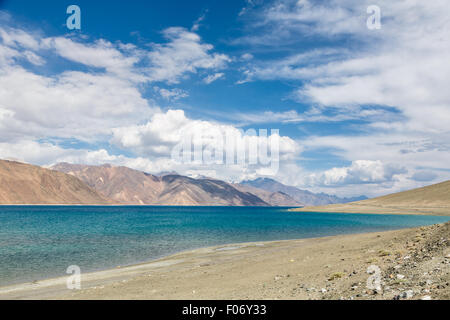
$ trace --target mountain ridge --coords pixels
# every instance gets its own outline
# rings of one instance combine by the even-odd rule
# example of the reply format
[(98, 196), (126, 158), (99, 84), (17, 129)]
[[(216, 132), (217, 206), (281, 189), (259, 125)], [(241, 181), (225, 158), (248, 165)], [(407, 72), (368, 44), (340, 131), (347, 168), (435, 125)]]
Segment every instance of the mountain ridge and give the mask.
[(268, 178), (258, 178), (254, 180), (249, 180), (241, 182), (240, 184), (246, 186), (250, 186), (272, 192), (282, 192), (288, 195), (293, 199), (299, 203), (303, 204), (305, 206), (310, 206), (325, 205), (339, 203), (345, 203), (354, 201), (359, 200), (364, 200), (368, 197), (363, 196), (352, 198), (340, 198), (336, 196), (323, 193), (315, 193), (305, 190), (300, 189), (292, 186), (288, 186), (281, 183), (275, 180)]
[(270, 204), (253, 194), (236, 188), (232, 185), (223, 181), (210, 178), (196, 179), (176, 174), (167, 174), (158, 176), (121, 166), (94, 166), (63, 163), (52, 165), (52, 169), (74, 175), (104, 196), (123, 204), (174, 205), (220, 205), (243, 206), (270, 206)]

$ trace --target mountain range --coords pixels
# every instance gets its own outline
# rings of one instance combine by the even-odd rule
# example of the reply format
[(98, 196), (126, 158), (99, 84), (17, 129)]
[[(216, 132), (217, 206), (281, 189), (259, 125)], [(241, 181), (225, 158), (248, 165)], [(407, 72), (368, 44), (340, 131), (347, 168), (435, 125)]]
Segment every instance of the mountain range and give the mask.
[(105, 197), (109, 198), (122, 204), (129, 204), (176, 205), (218, 205), (241, 206), (268, 206), (271, 205), (254, 194), (236, 189), (232, 185), (222, 181), (208, 178), (196, 179), (172, 173), (157, 176), (121, 166), (116, 167), (109, 165), (96, 166), (82, 165), (76, 165), (65, 163), (60, 163), (53, 166), (53, 170), (59, 171), (76, 177)]
[(117, 204), (140, 205), (212, 205), (235, 206), (278, 206), (301, 207), (307, 205), (313, 205), (346, 202), (351, 200), (324, 194), (315, 194), (311, 192), (284, 185), (274, 180), (265, 178), (236, 184), (232, 184), (216, 179), (205, 177), (194, 178), (181, 175), (173, 172), (155, 175), (122, 166), (112, 166), (107, 164), (98, 166), (63, 163), (59, 163), (49, 168), (45, 168), (14, 161), (0, 160), (0, 204)]
[(315, 206), (332, 204), (341, 203), (345, 203), (367, 199), (367, 197), (363, 196), (351, 198), (340, 198), (336, 196), (323, 193), (313, 193), (309, 191), (300, 189), (292, 186), (288, 186), (281, 183), (275, 180), (268, 178), (258, 178), (258, 179), (249, 181), (245, 181), (241, 182), (241, 185), (248, 186), (259, 189), (265, 190), (271, 192), (280, 192), (285, 194), (289, 196), (294, 200), (304, 206)]

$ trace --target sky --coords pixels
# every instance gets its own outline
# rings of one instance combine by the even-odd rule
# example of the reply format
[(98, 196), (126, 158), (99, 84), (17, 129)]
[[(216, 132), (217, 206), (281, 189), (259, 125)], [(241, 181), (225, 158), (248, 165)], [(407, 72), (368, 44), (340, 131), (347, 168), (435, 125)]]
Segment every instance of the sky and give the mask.
[[(191, 176), (206, 175), (233, 182), (266, 176), (303, 189), (343, 196), (376, 196), (432, 184), (450, 179), (450, 62), (450, 25), (448, 1), (330, 0), (265, 1), (261, 0), (147, 1), (49, 1), (0, 0), (0, 159), (13, 159), (44, 166), (61, 162), (122, 165), (152, 173), (176, 171)], [(202, 137), (204, 150), (216, 150), (227, 132), (239, 142), (252, 141), (259, 145), (278, 145), (279, 153), (276, 170), (269, 170), (267, 163), (182, 162), (172, 151), (188, 137)], [(69, 29), (66, 22), (70, 15), (66, 11), (69, 5), (76, 5), (81, 9), (80, 29)], [(379, 8), (380, 28), (369, 27), (373, 17), (372, 4)], [(245, 134), (253, 130), (257, 135), (250, 138)]]

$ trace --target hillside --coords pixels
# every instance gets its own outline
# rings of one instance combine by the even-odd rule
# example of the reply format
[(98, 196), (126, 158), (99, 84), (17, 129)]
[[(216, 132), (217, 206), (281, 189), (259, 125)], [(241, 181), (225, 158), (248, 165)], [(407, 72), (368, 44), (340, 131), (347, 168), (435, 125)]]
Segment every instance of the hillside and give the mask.
[(233, 185), (222, 181), (208, 178), (195, 179), (175, 174), (157, 176), (125, 167), (115, 167), (108, 165), (99, 166), (77, 165), (65, 163), (60, 163), (51, 168), (77, 177), (104, 196), (124, 204), (180, 205), (219, 205), (242, 206), (266, 206), (270, 205), (254, 194), (236, 189)]
[(413, 214), (444, 215), (450, 215), (450, 180), (444, 182), (420, 188), (388, 195), (371, 199), (344, 204), (337, 204), (325, 206), (309, 207), (294, 210), (299, 211), (322, 212), (337, 212), (358, 213)]
[(28, 164), (12, 161), (0, 160), (0, 204), (110, 204), (111, 202), (100, 195), (80, 180), (70, 175)]

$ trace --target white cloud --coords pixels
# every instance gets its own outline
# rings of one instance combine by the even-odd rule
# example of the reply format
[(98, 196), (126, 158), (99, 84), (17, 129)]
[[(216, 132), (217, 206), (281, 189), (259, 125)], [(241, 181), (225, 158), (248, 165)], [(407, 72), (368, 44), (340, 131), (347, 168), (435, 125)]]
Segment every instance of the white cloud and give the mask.
[(209, 84), (219, 79), (224, 77), (224, 73), (214, 73), (216, 74), (209, 75), (202, 80), (207, 84)]
[[(194, 170), (216, 170), (218, 177), (227, 180), (241, 180), (253, 174), (266, 175), (269, 165), (258, 160), (256, 164), (250, 164), (248, 160), (251, 154), (257, 157), (251, 146), (258, 146), (258, 148), (266, 144), (271, 148), (276, 138), (279, 142), (279, 156), (280, 162), (290, 162), (295, 160), (301, 150), (299, 145), (293, 140), (286, 136), (280, 136), (276, 133), (269, 131), (266, 136), (264, 132), (255, 131), (256, 136), (252, 136), (250, 132), (244, 132), (232, 126), (208, 121), (195, 120), (187, 118), (182, 110), (170, 110), (165, 113), (157, 113), (144, 125), (119, 128), (113, 130), (114, 134), (112, 142), (120, 148), (133, 151), (139, 157), (154, 159), (170, 159), (172, 165), (170, 169), (181, 173)], [(185, 162), (181, 157), (174, 157), (174, 147), (183, 146), (187, 138), (194, 145), (203, 147), (199, 149), (193, 149), (193, 158), (204, 159), (199, 162), (191, 161)], [(235, 151), (240, 154), (245, 154), (246, 160), (241, 163), (234, 160), (230, 163), (226, 162), (227, 147), (232, 139), (235, 144)], [(205, 152), (211, 152), (212, 158), (216, 160), (220, 158), (220, 162), (213, 161), (213, 163), (205, 161)], [(217, 152), (223, 152), (222, 156), (217, 156)]]
[(33, 50), (38, 50), (40, 46), (39, 41), (36, 37), (28, 33), (23, 30), (11, 28), (7, 31), (6, 29), (0, 28), (0, 36), (2, 39), (4, 44), (10, 47), (17, 48), (23, 48)]
[(393, 164), (386, 164), (380, 161), (362, 160), (357, 160), (352, 162), (351, 166), (345, 167), (334, 168), (318, 174), (313, 174), (309, 177), (312, 184), (335, 187), (334, 186), (354, 184), (369, 184), (390, 182), (394, 180), (396, 175), (408, 173), (406, 169)]
[(170, 89), (160, 88), (156, 86), (155, 85), (154, 90), (157, 92), (165, 99), (174, 101), (179, 99), (184, 98), (189, 96), (187, 92), (184, 90), (178, 88)]
[[(337, 193), (347, 196), (362, 194), (370, 196), (376, 196), (418, 187), (428, 184), (436, 183), (450, 179), (450, 170), (448, 166), (450, 147), (449, 143), (450, 135), (446, 134), (437, 134), (426, 137), (420, 132), (406, 134), (402, 132), (391, 131), (386, 133), (380, 132), (357, 136), (353, 135), (313, 136), (300, 142), (306, 152), (316, 151), (327, 152), (331, 157), (353, 161), (357, 159), (368, 159), (372, 161), (380, 161), (384, 164), (392, 164), (406, 169), (409, 173), (397, 175), (395, 179), (390, 182), (380, 183), (375, 188), (373, 184), (363, 185), (342, 185), (336, 186)], [(422, 171), (433, 173), (427, 176), (434, 178), (426, 182), (422, 179), (417, 179), (416, 172)], [(313, 190), (327, 192), (327, 188), (317, 188)], [(309, 187), (307, 179), (302, 187)], [(305, 159), (311, 161), (315, 159)]]
[(166, 81), (170, 83), (178, 83), (185, 74), (190, 73), (195, 73), (199, 70), (216, 70), (224, 68), (231, 60), (226, 54), (210, 53), (213, 48), (211, 44), (202, 43), (200, 38), (196, 33), (190, 32), (183, 28), (177, 27), (173, 27), (164, 30), (163, 34), (168, 41), (166, 44), (154, 44), (152, 49), (147, 55), (150, 62), (147, 72), (152, 80), (157, 81)]
[[(45, 61), (36, 54), (50, 51), (65, 59), (90, 67), (95, 68), (120, 78), (134, 82), (149, 82), (162, 81), (170, 83), (178, 83), (190, 74), (194, 74), (200, 71), (206, 72), (224, 69), (231, 60), (227, 55), (213, 52), (213, 45), (202, 42), (200, 36), (195, 33), (180, 27), (172, 27), (164, 30), (163, 34), (168, 42), (160, 44), (154, 42), (150, 49), (143, 49), (129, 43), (112, 43), (104, 39), (99, 39), (95, 41), (90, 41), (80, 38), (62, 36), (45, 38), (37, 34), (32, 34), (17, 28), (0, 27), (0, 38), (4, 46), (0, 50), (0, 60), (20, 56), (24, 57), (34, 64), (41, 64)], [(5, 52), (7, 47), (10, 52)]]
[(253, 55), (249, 53), (246, 53), (241, 55), (241, 60), (246, 61), (252, 60), (254, 57)]
[(101, 39), (91, 43), (83, 43), (64, 37), (43, 38), (41, 46), (42, 48), (55, 50), (58, 55), (69, 60), (80, 63), (87, 66), (104, 69), (106, 71), (122, 78), (137, 81), (146, 81), (145, 77), (134, 67), (141, 60), (140, 51), (131, 46), (131, 47), (122, 44), (114, 45), (108, 41)]
[(15, 67), (2, 70), (0, 74), (0, 109), (3, 115), (0, 119), (1, 141), (6, 141), (26, 136), (40, 138), (51, 136), (89, 140), (95, 139), (109, 134), (112, 127), (135, 123), (144, 117), (149, 116), (158, 109), (150, 106), (137, 89), (121, 79), (104, 75), (96, 75), (79, 72), (65, 72), (57, 76), (51, 77), (39, 76), (20, 67)]
[[(112, 141), (120, 147), (133, 150), (140, 155), (161, 155), (170, 156), (173, 146), (183, 141), (186, 136), (202, 138), (205, 143), (211, 146), (220, 145), (216, 140), (224, 136), (228, 132), (242, 140), (245, 136), (242, 131), (232, 126), (208, 121), (196, 120), (190, 119), (186, 117), (183, 110), (170, 110), (165, 113), (157, 113), (144, 125), (117, 128), (113, 130), (114, 134)], [(280, 151), (283, 156), (288, 157), (296, 155), (299, 151), (299, 147), (293, 140), (288, 137), (282, 136), (280, 139)]]

